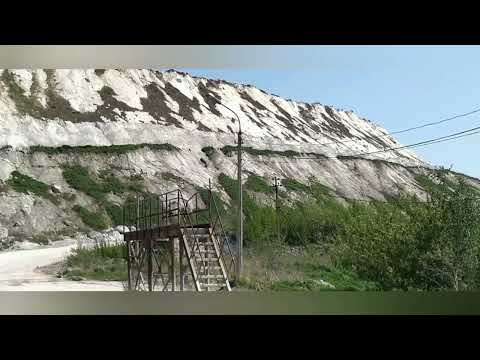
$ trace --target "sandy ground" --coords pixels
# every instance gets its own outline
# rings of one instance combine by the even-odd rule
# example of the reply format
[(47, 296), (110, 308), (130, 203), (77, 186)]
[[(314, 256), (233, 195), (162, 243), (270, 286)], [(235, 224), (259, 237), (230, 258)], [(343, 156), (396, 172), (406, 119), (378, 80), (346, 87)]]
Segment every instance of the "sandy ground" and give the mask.
[(18, 250), (14, 251), (0, 252), (0, 291), (123, 291), (123, 286), (121, 282), (85, 281), (71, 281), (55, 277), (54, 275), (48, 275), (38, 269), (40, 268), (64, 260), (70, 251), (77, 245), (72, 242), (61, 242), (52, 246), (44, 247), (28, 250)]

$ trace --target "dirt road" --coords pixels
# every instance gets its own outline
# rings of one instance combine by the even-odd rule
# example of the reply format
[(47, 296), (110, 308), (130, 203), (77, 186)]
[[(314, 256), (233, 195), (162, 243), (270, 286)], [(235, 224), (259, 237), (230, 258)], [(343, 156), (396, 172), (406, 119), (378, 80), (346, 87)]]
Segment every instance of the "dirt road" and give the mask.
[(21, 250), (0, 252), (0, 291), (123, 291), (123, 285), (119, 282), (87, 281), (71, 281), (59, 278), (41, 272), (38, 268), (64, 260), (71, 250), (76, 247), (76, 242), (59, 242), (52, 246), (44, 247), (28, 250)]

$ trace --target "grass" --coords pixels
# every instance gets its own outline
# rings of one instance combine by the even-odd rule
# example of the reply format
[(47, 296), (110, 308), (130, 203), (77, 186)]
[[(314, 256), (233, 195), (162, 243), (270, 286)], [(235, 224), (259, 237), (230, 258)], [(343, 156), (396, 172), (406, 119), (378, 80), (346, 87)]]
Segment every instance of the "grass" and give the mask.
[(143, 192), (144, 188), (141, 180), (135, 177), (126, 182), (121, 181), (111, 173), (103, 171), (98, 175), (99, 180), (94, 179), (89, 172), (87, 168), (77, 165), (69, 166), (63, 168), (63, 175), (66, 181), (71, 187), (88, 195), (101, 202), (105, 201), (107, 194), (111, 193), (116, 194), (120, 194), (136, 192)]
[[(314, 153), (301, 153), (296, 151), (290, 150), (280, 151), (276, 150), (264, 149), (258, 149), (251, 147), (242, 147), (242, 152), (244, 152), (256, 156), (277, 156), (290, 157), (294, 157), (302, 155), (309, 155), (313, 157), (320, 158), (325, 158), (326, 156), (322, 154)], [(230, 156), (232, 153), (236, 153), (239, 147), (230, 145), (226, 145), (220, 149), (226, 156)]]
[(333, 267), (324, 249), (317, 247), (307, 247), (301, 248), (303, 252), (299, 255), (293, 255), (284, 250), (293, 249), (281, 244), (271, 244), (267, 246), (252, 248), (245, 257), (245, 275), (240, 282), (240, 287), (252, 290), (263, 291), (267, 290), (272, 291), (371, 291), (380, 289), (376, 283), (363, 280), (353, 272)]
[(318, 197), (327, 196), (334, 194), (333, 190), (327, 186), (319, 182), (313, 182), (310, 186), (310, 191), (314, 197)]
[(109, 146), (94, 146), (90, 145), (80, 146), (73, 146), (65, 145), (58, 147), (32, 146), (28, 149), (31, 153), (40, 152), (52, 155), (59, 154), (70, 154), (74, 153), (85, 154), (123, 154), (145, 148), (152, 150), (162, 151), (179, 151), (179, 148), (173, 145), (167, 143), (161, 144), (153, 144), (144, 143), (140, 144), (113, 145)]
[(113, 225), (117, 226), (118, 225), (123, 225), (123, 209), (121, 206), (108, 202), (104, 202), (104, 207), (113, 224)]
[[(218, 192), (212, 190), (212, 197), (219, 210), (220, 214), (221, 215), (225, 214), (226, 210), (228, 209), (228, 205), (222, 200)], [(201, 187), (196, 187), (196, 191), (198, 192), (200, 197), (205, 204), (208, 204), (209, 198), (209, 190)]]
[(66, 279), (75, 280), (89, 279), (103, 281), (124, 281), (128, 279), (125, 257), (126, 248), (122, 245), (110, 245), (108, 246), (101, 246), (91, 249), (75, 249), (71, 255), (66, 259), (66, 269), (62, 274)]
[(83, 207), (77, 205), (72, 209), (77, 212), (85, 225), (97, 230), (103, 230), (109, 227), (109, 221), (102, 212), (93, 212)]
[(42, 197), (51, 201), (57, 203), (56, 199), (49, 191), (49, 186), (42, 182), (34, 179), (17, 171), (13, 171), (10, 177), (7, 181), (7, 184), (12, 187), (15, 191), (28, 194), (29, 193)]
[(310, 187), (294, 179), (286, 178), (281, 180), (281, 182), (285, 189), (289, 191), (301, 191), (306, 192), (310, 191)]
[(92, 179), (87, 169), (83, 167), (78, 165), (66, 167), (63, 170), (63, 176), (68, 184), (73, 188), (79, 191), (83, 192), (97, 200), (101, 201), (105, 199), (106, 194), (108, 193), (107, 189), (104, 185), (99, 183)]
[(248, 177), (248, 178), (245, 184), (245, 188), (252, 191), (260, 193), (264, 193), (267, 194), (274, 193), (274, 187), (269, 184), (265, 181), (265, 179), (260, 176), (253, 174)]
[[(4, 70), (2, 74), (1, 79), (8, 87), (8, 94), (10, 98), (14, 101), (17, 111), (22, 115), (26, 115), (28, 114), (37, 117), (41, 116), (41, 111), (42, 107), (40, 103), (36, 100), (34, 96), (27, 96), (22, 88), (16, 83), (14, 79), (14, 75), (7, 70)], [(38, 83), (35, 77), (33, 79), (32, 89), (38, 87)]]
[(221, 173), (218, 179), (219, 183), (232, 200), (237, 201), (238, 199), (239, 188), (236, 180), (223, 173)]
[(42, 245), (48, 245), (49, 243), (49, 236), (46, 234), (37, 234), (33, 236), (31, 240), (33, 242)]
[(167, 181), (170, 181), (178, 183), (180, 183), (184, 182), (184, 179), (170, 172), (165, 172), (161, 173), (162, 180), (163, 179)]

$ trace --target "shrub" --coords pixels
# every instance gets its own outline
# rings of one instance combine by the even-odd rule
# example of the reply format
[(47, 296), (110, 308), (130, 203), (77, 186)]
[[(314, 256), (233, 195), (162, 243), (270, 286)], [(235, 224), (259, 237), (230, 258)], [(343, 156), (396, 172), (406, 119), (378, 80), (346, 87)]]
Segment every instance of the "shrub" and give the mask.
[(103, 200), (105, 197), (107, 192), (105, 187), (101, 184), (92, 179), (87, 169), (83, 167), (78, 165), (73, 166), (65, 167), (63, 171), (63, 176), (68, 184), (73, 188), (82, 192), (83, 192), (97, 200)]
[(306, 192), (310, 190), (309, 186), (302, 183), (297, 180), (293, 179), (286, 178), (281, 180), (282, 185), (284, 186), (286, 190), (293, 191), (301, 191)]
[(210, 160), (215, 151), (213, 147), (211, 146), (206, 146), (208, 147), (204, 147), (200, 150), (205, 153), (206, 157), (207, 156)]
[(115, 281), (124, 281), (128, 278), (126, 262), (125, 260), (126, 254), (126, 249), (124, 245), (111, 245), (107, 246), (99, 246), (92, 249), (77, 248), (73, 250), (72, 254), (67, 257), (66, 264), (67, 269), (62, 276), (72, 280), (80, 280), (84, 278), (96, 280)]
[(403, 199), (395, 203), (385, 204), (376, 204), (360, 207), (347, 218), (341, 231), (338, 235), (331, 250), (332, 258), (336, 264), (351, 269), (363, 277), (379, 283), (383, 289), (401, 289), (405, 290), (415, 288), (428, 290), (437, 289), (475, 289), (479, 287), (478, 276), (480, 269), (480, 226), (477, 221), (480, 214), (480, 204), (473, 191), (467, 186), (461, 183), (453, 189), (442, 183), (432, 193), (432, 200), (427, 203), (420, 203), (414, 199)]
[(56, 200), (52, 194), (50, 194), (48, 185), (44, 183), (34, 179), (17, 171), (13, 171), (10, 178), (7, 180), (7, 184), (11, 186), (15, 191), (23, 193), (30, 193), (50, 200), (56, 202)]
[(90, 211), (83, 207), (77, 205), (72, 209), (77, 212), (85, 225), (97, 230), (101, 230), (105, 229), (109, 227), (109, 221), (102, 212), (94, 212)]
[(265, 179), (257, 175), (253, 174), (248, 177), (248, 178), (245, 184), (245, 188), (252, 191), (256, 192), (269, 194), (274, 192), (274, 187), (269, 184), (265, 181)]

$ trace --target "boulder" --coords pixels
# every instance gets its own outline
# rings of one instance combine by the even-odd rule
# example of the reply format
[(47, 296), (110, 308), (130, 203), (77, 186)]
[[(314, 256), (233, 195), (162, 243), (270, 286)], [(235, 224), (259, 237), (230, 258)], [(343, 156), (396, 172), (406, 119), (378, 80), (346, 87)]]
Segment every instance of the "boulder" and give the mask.
[(6, 241), (8, 238), (8, 229), (3, 227), (0, 227), (0, 242)]
[(59, 185), (55, 185), (55, 184), (51, 186), (51, 190), (53, 194), (54, 193), (58, 194), (62, 192), (62, 190), (60, 186)]

